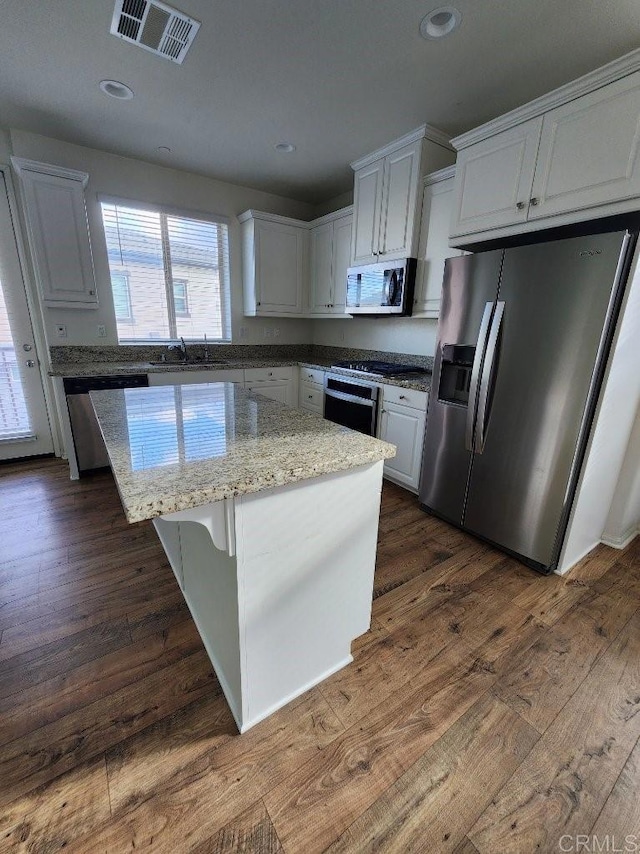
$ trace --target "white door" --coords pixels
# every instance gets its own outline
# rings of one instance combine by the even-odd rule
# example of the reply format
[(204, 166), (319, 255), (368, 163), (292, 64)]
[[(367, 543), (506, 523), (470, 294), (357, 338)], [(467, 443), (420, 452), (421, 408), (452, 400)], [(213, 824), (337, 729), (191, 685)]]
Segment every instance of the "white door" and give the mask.
[(330, 301), (332, 305), (332, 312), (338, 314), (344, 314), (346, 306), (347, 272), (350, 262), (350, 252), (352, 232), (352, 216), (337, 219), (333, 224), (333, 258), (332, 265), (333, 275), (332, 296)]
[(275, 380), (271, 381), (264, 381), (247, 384), (246, 388), (255, 393), (291, 406), (293, 405), (292, 396), (292, 384), (290, 380)]
[(14, 219), (12, 215), (4, 173), (0, 170), (0, 460), (52, 453), (53, 443), (35, 345), (16, 240)]
[(510, 225), (526, 221), (528, 212), (542, 122), (542, 117), (528, 121), (460, 151), (456, 163), (454, 214), (452, 219), (450, 236), (453, 237)]
[(333, 223), (329, 222), (311, 229), (310, 234), (310, 288), (311, 292), (310, 307), (312, 313), (326, 314), (330, 310), (332, 285), (332, 257)]
[(395, 445), (397, 449), (395, 457), (385, 461), (384, 468), (385, 475), (417, 492), (419, 482), (426, 414), (419, 410), (391, 403), (385, 403), (382, 414), (380, 436), (383, 440)]
[(640, 192), (640, 71), (550, 111), (544, 118), (532, 194), (536, 202), (529, 211), (529, 219), (564, 213), (636, 197)]
[(378, 259), (378, 249), (384, 164), (384, 158), (372, 164), (357, 171), (354, 176), (354, 213), (352, 247), (352, 265), (375, 263)]
[(281, 314), (300, 314), (302, 309), (302, 286), (304, 274), (304, 243), (306, 234), (303, 229), (284, 224), (257, 220), (255, 226), (256, 277), (258, 285), (258, 313), (277, 312)]
[(380, 235), (380, 260), (410, 257), (411, 252), (419, 176), (420, 142), (405, 147), (385, 158), (385, 168)]

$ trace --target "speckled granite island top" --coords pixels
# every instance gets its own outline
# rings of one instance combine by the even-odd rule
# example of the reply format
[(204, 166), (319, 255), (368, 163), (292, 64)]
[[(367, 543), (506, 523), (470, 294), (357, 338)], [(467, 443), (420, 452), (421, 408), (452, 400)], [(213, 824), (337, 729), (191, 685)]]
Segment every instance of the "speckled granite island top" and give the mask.
[(105, 442), (127, 519), (132, 523), (200, 505), (341, 471), (393, 457), (396, 453), (393, 445), (326, 421), (319, 416), (289, 407), (228, 383), (212, 383), (90, 392)]

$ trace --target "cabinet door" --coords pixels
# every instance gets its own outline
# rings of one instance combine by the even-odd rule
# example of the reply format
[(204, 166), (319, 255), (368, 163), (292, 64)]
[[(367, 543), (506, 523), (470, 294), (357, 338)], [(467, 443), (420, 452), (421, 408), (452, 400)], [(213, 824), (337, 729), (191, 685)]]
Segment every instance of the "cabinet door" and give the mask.
[(148, 374), (149, 386), (181, 385), (220, 382), (230, 382), (242, 385), (244, 381), (244, 371), (236, 369), (229, 369), (227, 370), (196, 370), (174, 371), (161, 371)]
[(47, 306), (90, 308), (97, 308), (97, 297), (83, 186), (82, 181), (34, 172), (23, 171), (23, 178), (27, 217), (35, 267), (44, 302)]
[(529, 220), (623, 200), (640, 195), (640, 71), (550, 111), (544, 118), (532, 194), (533, 201), (529, 212)]
[(304, 271), (305, 230), (294, 226), (274, 222), (255, 220), (255, 257), (257, 309), (257, 314), (300, 314), (302, 310), (302, 294)]
[(393, 480), (417, 492), (419, 484), (425, 423), (425, 413), (416, 409), (391, 403), (385, 403), (382, 410), (381, 421), (380, 438), (396, 446), (397, 450), (394, 458), (385, 461), (384, 472)]
[(356, 172), (354, 178), (354, 209), (353, 232), (351, 259), (353, 265), (372, 263), (378, 261), (378, 247), (380, 224), (380, 214), (382, 199), (384, 160), (382, 159), (367, 167), (364, 167)]
[(449, 248), (448, 239), (453, 197), (454, 177), (424, 186), (417, 272), (413, 316), (437, 318), (439, 314), (445, 259), (463, 254), (460, 250)]
[(379, 260), (403, 258), (411, 256), (418, 190), (421, 143), (416, 143), (405, 147), (385, 158), (381, 221), (380, 225)]
[(526, 221), (536, 162), (536, 157), (542, 122), (541, 117), (521, 124), (461, 151), (456, 162), (455, 193), (454, 209), (450, 232), (451, 237), (512, 225)]
[(335, 314), (344, 314), (346, 310), (347, 271), (350, 264), (350, 257), (353, 217), (349, 216), (335, 220), (333, 224), (333, 250), (332, 275), (331, 312)]
[(293, 383), (289, 380), (275, 380), (273, 381), (265, 381), (250, 383), (246, 383), (246, 388), (256, 393), (290, 406), (293, 405), (292, 397)]
[(332, 292), (333, 274), (332, 267), (333, 245), (333, 222), (329, 222), (311, 229), (310, 234), (310, 309), (311, 313), (325, 314), (329, 312), (332, 300)]

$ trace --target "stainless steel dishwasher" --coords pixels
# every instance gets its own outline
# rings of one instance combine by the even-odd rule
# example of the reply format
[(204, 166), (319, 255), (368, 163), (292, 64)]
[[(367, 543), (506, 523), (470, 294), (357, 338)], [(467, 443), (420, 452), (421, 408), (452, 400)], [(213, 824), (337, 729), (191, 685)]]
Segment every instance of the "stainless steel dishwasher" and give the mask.
[(98, 390), (119, 389), (148, 386), (148, 379), (146, 374), (116, 376), (71, 377), (64, 379), (64, 387), (68, 408), (79, 474), (96, 469), (109, 466), (109, 460), (95, 414), (89, 396), (89, 391)]

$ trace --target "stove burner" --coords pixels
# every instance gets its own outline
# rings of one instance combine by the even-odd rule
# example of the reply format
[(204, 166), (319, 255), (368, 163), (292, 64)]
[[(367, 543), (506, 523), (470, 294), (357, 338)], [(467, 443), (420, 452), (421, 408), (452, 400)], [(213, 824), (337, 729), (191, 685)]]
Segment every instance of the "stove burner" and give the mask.
[(424, 374), (429, 373), (428, 370), (420, 366), (386, 362), (373, 360), (367, 360), (363, 361), (343, 361), (335, 363), (332, 367), (343, 368), (370, 374), (376, 374), (382, 376), (395, 376), (413, 373)]

